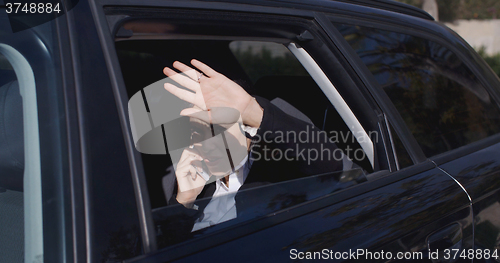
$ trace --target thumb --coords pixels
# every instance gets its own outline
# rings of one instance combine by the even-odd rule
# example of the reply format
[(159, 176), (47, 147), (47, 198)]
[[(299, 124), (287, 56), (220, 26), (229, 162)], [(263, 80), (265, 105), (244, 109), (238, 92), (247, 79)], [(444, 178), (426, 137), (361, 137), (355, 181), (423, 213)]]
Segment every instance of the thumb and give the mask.
[(195, 114), (199, 112), (201, 112), (204, 110), (193, 108), (185, 108), (187, 109), (183, 109), (180, 113), (181, 116), (189, 116)]
[(194, 108), (188, 108), (183, 110), (182, 110), (180, 114), (181, 116), (185, 116), (194, 118), (198, 119), (207, 123), (211, 123), (211, 114), (209, 111), (205, 111)]

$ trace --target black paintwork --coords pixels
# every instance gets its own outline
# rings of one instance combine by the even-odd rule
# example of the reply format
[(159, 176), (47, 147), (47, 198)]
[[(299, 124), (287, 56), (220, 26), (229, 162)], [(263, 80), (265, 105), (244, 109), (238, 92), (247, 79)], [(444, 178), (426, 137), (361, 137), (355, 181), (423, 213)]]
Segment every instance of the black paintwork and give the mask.
[(498, 249), (500, 246), (500, 218), (499, 214), (500, 202), (500, 182), (499, 178), (500, 174), (500, 142), (489, 147), (471, 153), (463, 157), (441, 164), (440, 167), (457, 179), (460, 184), (466, 189), (472, 200), (474, 213), (475, 239), (475, 247), (485, 249)]
[[(329, 249), (335, 252), (342, 252), (359, 249), (367, 249), (372, 252), (382, 251), (395, 253), (409, 251), (422, 251), (427, 255), (426, 239), (434, 231), (453, 222), (459, 224), (463, 237), (462, 248), (472, 248), (472, 218), (467, 196), (453, 180), (444, 173), (434, 168), (365, 192), (346, 199), (266, 229), (214, 247), (209, 243), (218, 243), (218, 235), (210, 236), (196, 242), (203, 243), (202, 248), (208, 245), (209, 249), (193, 255), (185, 252), (194, 249), (193, 244), (188, 242), (182, 245), (156, 253), (149, 257), (139, 257), (137, 261), (129, 262), (163, 262), (185, 254), (181, 262), (197, 262), (207, 258), (215, 258), (222, 253), (229, 262), (276, 262), (290, 260), (290, 249), (296, 249), (303, 252)], [(344, 194), (359, 192), (358, 186), (326, 197), (335, 200), (341, 199)], [(302, 208), (297, 206), (284, 213), (291, 213)], [(392, 175), (395, 176), (412, 173), (401, 171)], [(419, 166), (433, 167), (427, 163)], [(235, 253), (228, 253), (228, 251), (238, 251)]]
[(79, 139), (81, 146), (82, 178), (82, 185), (76, 186), (83, 188), (83, 203), (76, 203), (75, 206), (85, 206), (85, 214), (76, 213), (75, 217), (84, 217), (85, 233), (77, 232), (77, 236), (85, 235), (84, 243), (78, 243), (74, 246), (84, 250), (75, 251), (77, 261), (84, 259), (93, 262), (100, 262), (108, 260), (119, 260), (128, 257), (138, 255), (142, 252), (141, 233), (131, 172), (113, 90), (111, 89), (110, 78), (104, 58), (102, 48), (92, 17), (88, 3), (81, 1), (67, 16), (72, 65), (65, 65), (74, 69), (74, 82), (69, 88), (76, 90), (76, 98)]

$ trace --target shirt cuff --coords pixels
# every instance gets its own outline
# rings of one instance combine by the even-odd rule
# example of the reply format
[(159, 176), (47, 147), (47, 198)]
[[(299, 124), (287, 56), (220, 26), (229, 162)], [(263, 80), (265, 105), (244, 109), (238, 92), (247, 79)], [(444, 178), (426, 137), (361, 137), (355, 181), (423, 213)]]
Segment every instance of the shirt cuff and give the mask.
[(257, 134), (258, 128), (252, 127), (245, 125), (241, 124), (241, 127), (244, 132), (248, 134), (252, 137), (253, 137)]

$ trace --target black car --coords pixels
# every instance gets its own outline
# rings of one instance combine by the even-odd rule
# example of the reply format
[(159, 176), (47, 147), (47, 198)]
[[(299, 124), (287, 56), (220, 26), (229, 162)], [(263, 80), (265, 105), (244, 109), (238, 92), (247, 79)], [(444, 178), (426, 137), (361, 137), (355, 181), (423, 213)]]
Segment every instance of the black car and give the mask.
[[(500, 229), (500, 80), (474, 50), (456, 34), (419, 9), (389, 0), (229, 1), (101, 0), (16, 3), (5, 0), (0, 5), (0, 262), (163, 262), (172, 261), (277, 262), (293, 260), (374, 261), (490, 262), (499, 261)], [(244, 202), (233, 219), (180, 236), (174, 229), (183, 224), (182, 205), (169, 203), (167, 194), (176, 184), (171, 179), (173, 165), (164, 141), (157, 142), (163, 150), (155, 154), (142, 153), (137, 146), (137, 133), (129, 118), (129, 102), (137, 93), (153, 125), (149, 128), (163, 127), (153, 106), (165, 96), (163, 68), (178, 60), (187, 64), (195, 57), (242, 86), (247, 92), (272, 103), (293, 117), (314, 125), (359, 168), (301, 176), (264, 184), (237, 192)], [(323, 152), (316, 151), (315, 159), (323, 158)], [(306, 152), (308, 160), (314, 159), (311, 152)]]

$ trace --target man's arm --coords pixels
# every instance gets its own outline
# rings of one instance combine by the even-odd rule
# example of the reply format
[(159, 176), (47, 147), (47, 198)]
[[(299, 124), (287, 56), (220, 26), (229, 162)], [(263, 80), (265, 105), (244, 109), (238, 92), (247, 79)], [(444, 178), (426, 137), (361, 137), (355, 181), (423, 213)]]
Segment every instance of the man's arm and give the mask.
[[(341, 150), (327, 138), (326, 132), (320, 130), (310, 123), (303, 121), (291, 116), (283, 111), (266, 99), (261, 97), (255, 97), (258, 108), (253, 106), (254, 111), (249, 116), (258, 120), (259, 114), (262, 116), (257, 134), (252, 139), (259, 146), (257, 150), (262, 154), (264, 147), (269, 147), (273, 149), (279, 149), (283, 158), (293, 159), (299, 163), (300, 172), (306, 175), (310, 175), (343, 170), (342, 160), (343, 155)], [(326, 156), (325, 152), (328, 152), (329, 157)], [(258, 113), (260, 108), (262, 113)]]

